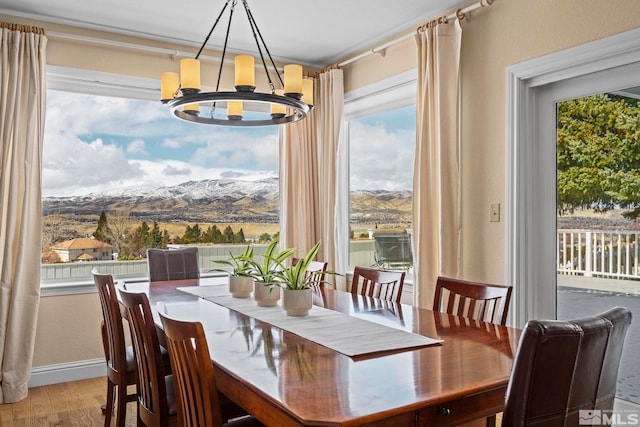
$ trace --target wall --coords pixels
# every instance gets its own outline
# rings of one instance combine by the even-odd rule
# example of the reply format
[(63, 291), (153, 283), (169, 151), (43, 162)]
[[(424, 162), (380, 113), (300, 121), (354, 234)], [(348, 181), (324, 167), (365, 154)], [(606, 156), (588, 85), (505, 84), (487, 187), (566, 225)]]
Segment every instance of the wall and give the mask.
[[(612, 0), (605, 2), (598, 0), (496, 0), (492, 6), (473, 12), (471, 20), (463, 23), (461, 66), (462, 103), (461, 112), (463, 243), (463, 278), (499, 283), (505, 281), (505, 217), (498, 223), (489, 223), (489, 204), (496, 202), (505, 207), (506, 138), (505, 131), (506, 69), (511, 65), (632, 29), (640, 27), (640, 3), (636, 0)], [(387, 51), (385, 56), (373, 55), (345, 67), (345, 80), (348, 91), (376, 80), (399, 73), (415, 65), (415, 61), (408, 58), (397, 59), (399, 55), (415, 56), (414, 40), (409, 39)]]
[[(505, 222), (489, 223), (489, 204), (496, 202), (505, 205), (505, 110), (506, 68), (510, 65), (631, 29), (640, 27), (640, 2), (636, 0), (496, 0), (493, 6), (474, 12), (471, 21), (463, 23), (462, 66), (462, 152), (463, 261), (465, 278), (499, 283), (504, 281)], [(99, 335), (100, 311), (96, 294), (86, 294), (72, 297), (46, 297), (41, 301), (34, 366), (40, 366), (102, 357)], [(51, 36), (47, 52), (49, 64), (118, 73), (156, 79), (162, 71), (177, 70), (177, 61), (166, 54), (142, 53), (131, 49), (106, 47), (90, 43), (73, 41)], [(414, 41), (410, 39), (386, 49), (384, 56), (375, 54), (345, 67), (345, 87), (348, 91), (416, 67)], [(43, 26), (48, 31), (70, 32), (132, 43), (147, 44), (165, 48), (177, 48), (171, 45), (77, 29), (1, 15), (0, 20)], [(214, 74), (214, 63), (203, 67), (205, 76), (209, 68)]]

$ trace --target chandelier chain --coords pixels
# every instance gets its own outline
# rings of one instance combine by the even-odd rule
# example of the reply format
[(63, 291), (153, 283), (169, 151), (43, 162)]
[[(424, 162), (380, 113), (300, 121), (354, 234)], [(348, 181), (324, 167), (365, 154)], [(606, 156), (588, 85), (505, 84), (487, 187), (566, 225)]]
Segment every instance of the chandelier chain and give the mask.
[(208, 42), (214, 30), (219, 22), (225, 11), (230, 2), (234, 1), (236, 0), (227, 0), (227, 1), (218, 16), (209, 32), (206, 37), (204, 41), (198, 51), (194, 59), (198, 59), (204, 48)]
[(223, 49), (219, 70), (216, 86), (216, 92), (219, 91), (219, 87), (221, 79), (227, 48), (230, 31), (231, 25), (236, 4), (237, 4), (237, 0), (233, 0), (233, 2), (230, 11), (229, 19), (227, 27)]
[(274, 85), (270, 77), (260, 45), (257, 38), (258, 36), (266, 52), (272, 66), (275, 71), (276, 69), (276, 76), (277, 76), (281, 86), (284, 88), (284, 83), (280, 74), (277, 70), (277, 67), (274, 61), (266, 43), (256, 22), (246, 0), (242, 0), (246, 11), (249, 22), (253, 32), (254, 38), (256, 42), (263, 65), (266, 74), (271, 88), (273, 93), (275, 89)]

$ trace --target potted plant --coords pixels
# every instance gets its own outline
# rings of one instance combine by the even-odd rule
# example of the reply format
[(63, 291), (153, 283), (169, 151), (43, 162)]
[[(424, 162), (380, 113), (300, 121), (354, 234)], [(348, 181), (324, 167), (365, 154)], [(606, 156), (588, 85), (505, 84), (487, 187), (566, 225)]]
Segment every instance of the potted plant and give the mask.
[(254, 280), (254, 297), (258, 305), (267, 307), (276, 305), (280, 295), (280, 288), (276, 282), (277, 278), (276, 271), (283, 265), (284, 261), (293, 255), (294, 249), (283, 249), (277, 253), (278, 239), (274, 239), (267, 248), (265, 253), (260, 261), (253, 259), (248, 260), (252, 267), (251, 275)]
[[(251, 262), (254, 257), (253, 247), (247, 246), (244, 252), (236, 256), (229, 252), (231, 258), (227, 260), (216, 260), (217, 263), (230, 266), (233, 269), (229, 273), (229, 290), (232, 296), (236, 298), (245, 298), (249, 297), (253, 289), (252, 263)], [(218, 269), (218, 271), (226, 271), (228, 270)]]
[(274, 273), (277, 279), (276, 284), (284, 289), (282, 299), (283, 307), (289, 316), (306, 316), (312, 306), (312, 285), (318, 282), (318, 276), (325, 274), (337, 274), (332, 271), (314, 271), (308, 272), (307, 269), (315, 257), (320, 247), (321, 242), (317, 242), (304, 257), (299, 259), (295, 265), (285, 266), (281, 265), (282, 269), (277, 269)]

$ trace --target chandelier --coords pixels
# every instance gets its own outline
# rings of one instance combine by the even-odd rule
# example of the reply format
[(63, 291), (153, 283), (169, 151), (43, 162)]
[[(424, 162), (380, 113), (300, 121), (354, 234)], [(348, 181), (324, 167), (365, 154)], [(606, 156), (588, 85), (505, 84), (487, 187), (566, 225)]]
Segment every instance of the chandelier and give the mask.
[[(240, 0), (244, 8), (256, 44), (259, 57), (267, 79), (270, 92), (266, 93), (255, 91), (255, 58), (247, 55), (238, 55), (234, 57), (235, 77), (235, 91), (220, 91), (220, 83), (224, 64), (227, 53), (227, 46), (233, 16), (238, 0), (227, 0), (195, 57), (180, 59), (180, 74), (173, 72), (163, 72), (161, 76), (161, 100), (176, 118), (196, 123), (231, 126), (260, 126), (286, 124), (303, 119), (313, 107), (313, 79), (303, 77), (303, 70), (299, 64), (284, 65), (284, 79), (279, 72), (254, 19), (246, 0)], [(227, 28), (217, 79), (215, 92), (201, 92), (199, 57), (212, 34), (227, 9), (229, 13)], [(254, 104), (255, 110), (262, 111), (247, 117), (244, 113), (246, 104)], [(268, 68), (264, 53), (267, 55), (272, 71)]]

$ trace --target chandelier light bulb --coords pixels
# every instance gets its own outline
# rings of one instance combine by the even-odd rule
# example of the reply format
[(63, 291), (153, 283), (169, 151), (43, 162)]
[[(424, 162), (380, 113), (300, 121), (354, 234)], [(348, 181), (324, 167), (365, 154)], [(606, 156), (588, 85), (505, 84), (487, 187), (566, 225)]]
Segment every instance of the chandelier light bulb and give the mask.
[(237, 55), (235, 58), (235, 88), (239, 91), (253, 91), (255, 88), (255, 62), (253, 57), (248, 55)]

